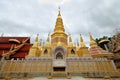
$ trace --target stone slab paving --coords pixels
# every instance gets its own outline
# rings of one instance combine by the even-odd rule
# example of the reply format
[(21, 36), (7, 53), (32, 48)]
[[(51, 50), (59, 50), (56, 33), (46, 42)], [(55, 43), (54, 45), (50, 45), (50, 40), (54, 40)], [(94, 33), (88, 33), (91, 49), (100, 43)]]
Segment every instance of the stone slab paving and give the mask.
[[(71, 79), (61, 78), (57, 78), (49, 79), (45, 77), (38, 77), (34, 78), (30, 78), (18, 79), (10, 79), (13, 80), (120, 80), (120, 78), (114, 78), (108, 79), (96, 78), (89, 78), (77, 77), (72, 77)], [(4, 80), (3, 78), (2, 80)], [(1, 79), (0, 78), (0, 80), (1, 80)]]

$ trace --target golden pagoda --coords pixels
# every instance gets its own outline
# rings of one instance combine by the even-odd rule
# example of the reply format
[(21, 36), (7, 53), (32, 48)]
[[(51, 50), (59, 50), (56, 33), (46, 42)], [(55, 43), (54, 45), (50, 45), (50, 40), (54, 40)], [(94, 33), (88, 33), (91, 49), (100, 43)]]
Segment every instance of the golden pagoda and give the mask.
[(28, 77), (32, 76), (33, 77), (46, 75), (48, 78), (61, 77), (72, 78), (72, 76), (94, 77), (110, 78), (113, 77), (119, 77), (119, 73), (116, 68), (112, 59), (110, 58), (114, 56), (113, 54), (100, 48), (94, 40), (91, 34), (90, 35), (90, 48), (86, 46), (82, 37), (82, 35), (80, 35), (80, 44), (77, 40), (77, 47), (74, 45), (73, 44), (72, 36), (67, 34), (65, 31), (61, 14), (59, 8), (58, 12), (58, 16), (57, 17), (55, 26), (54, 31), (52, 34), (48, 34), (48, 36), (44, 45), (41, 38), (39, 43), (39, 35), (36, 36), (36, 39), (29, 51), (29, 54), (24, 58), (26, 59), (19, 60), (21, 59), (13, 60), (15, 59), (9, 60), (4, 60), (0, 65), (1, 67), (0, 76), (3, 77), (7, 74), (8, 76), (12, 77), (16, 77), (20, 76), (23, 77), (28, 76)]

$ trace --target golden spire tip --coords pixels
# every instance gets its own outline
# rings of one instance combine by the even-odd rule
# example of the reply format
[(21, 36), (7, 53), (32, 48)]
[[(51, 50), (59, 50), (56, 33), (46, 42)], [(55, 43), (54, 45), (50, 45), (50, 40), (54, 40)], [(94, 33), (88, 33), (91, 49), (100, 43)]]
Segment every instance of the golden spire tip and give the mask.
[(60, 12), (60, 5), (58, 8)]
[(60, 11), (60, 5), (58, 8), (58, 16), (61, 16)]

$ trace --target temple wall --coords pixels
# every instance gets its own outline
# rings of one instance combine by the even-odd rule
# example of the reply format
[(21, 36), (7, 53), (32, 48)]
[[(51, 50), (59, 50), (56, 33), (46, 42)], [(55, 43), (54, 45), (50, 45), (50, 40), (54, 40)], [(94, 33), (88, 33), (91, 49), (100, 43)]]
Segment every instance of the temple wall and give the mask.
[[(77, 72), (81, 73), (88, 72), (115, 72), (116, 70), (113, 65), (111, 61), (112, 60), (105, 60), (93, 59), (89, 60), (91, 59), (75, 60), (70, 59), (68, 60), (67, 58), (67, 72), (75, 73)], [(4, 62), (4, 65), (2, 65), (1, 70), (1, 72), (18, 72), (16, 73), (21, 72), (51, 72), (52, 66), (52, 61), (50, 60), (8, 60)]]
[(101, 73), (102, 75), (102, 73), (111, 75), (114, 74), (114, 76), (117, 71), (116, 68), (114, 68), (112, 61), (112, 60), (103, 59), (99, 59), (85, 58), (77, 58), (79, 59), (71, 58), (67, 58), (66, 62), (67, 60), (67, 71), (72, 74), (73, 73)]
[[(96, 59), (84, 57), (80, 58), (78, 57), (72, 58), (74, 57), (67, 57), (65, 61), (66, 61), (65, 66), (66, 64), (66, 73), (70, 73), (72, 75), (77, 75), (77, 76), (81, 74), (82, 75), (86, 75), (90, 74), (91, 77), (91, 74), (95, 76), (93, 77), (104, 77), (105, 75), (109, 75), (114, 77), (115, 76), (119, 76), (118, 72), (114, 66), (113, 65), (112, 60), (108, 60), (103, 58), (104, 59)], [(29, 58), (31, 59), (21, 60), (6, 60), (0, 64), (1, 68), (0, 69), (0, 76), (10, 74), (15, 74), (13, 75), (18, 74), (18, 75), (20, 74), (24, 74), (24, 76), (27, 74), (33, 74), (30, 76), (33, 76), (35, 74), (39, 76), (45, 73), (45, 74), (49, 75), (47, 74), (52, 74), (53, 62), (52, 58), (32, 58), (34, 59)]]
[(51, 68), (51, 62), (53, 61), (46, 59), (47, 60), (40, 59), (42, 60), (6, 60), (3, 65), (2, 64), (1, 71), (0, 72), (5, 73), (31, 73), (29, 72), (33, 73), (37, 73), (37, 72), (39, 73), (42, 72), (40, 73), (44, 72), (48, 73), (51, 72), (52, 68), (51, 70), (52, 66)]

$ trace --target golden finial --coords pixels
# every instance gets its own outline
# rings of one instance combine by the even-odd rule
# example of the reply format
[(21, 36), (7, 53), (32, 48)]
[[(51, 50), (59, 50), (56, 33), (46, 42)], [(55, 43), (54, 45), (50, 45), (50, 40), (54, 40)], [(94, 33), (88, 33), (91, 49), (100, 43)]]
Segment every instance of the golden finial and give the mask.
[(69, 46), (73, 47), (71, 46), (73, 46), (71, 34), (69, 36)]
[(50, 32), (48, 35), (47, 42), (49, 42), (49, 40)]
[(58, 8), (60, 12), (60, 5)]
[(94, 40), (90, 32), (89, 33), (91, 42), (93, 40)]
[(39, 34), (38, 33), (35, 41), (38, 42), (38, 38)]
[(60, 11), (60, 5), (58, 8), (58, 16), (61, 16)]
[(97, 44), (93, 38), (91, 34), (92, 33), (89, 33), (90, 37), (90, 46), (97, 46)]
[(40, 41), (40, 46), (43, 46), (43, 43), (41, 38)]
[(80, 46), (82, 47), (86, 47), (86, 46), (80, 33)]
[(46, 46), (50, 46), (50, 34), (49, 32), (46, 42)]
[(71, 34), (69, 34), (69, 42), (72, 42)]
[(80, 42), (83, 42), (83, 39), (80, 33)]

